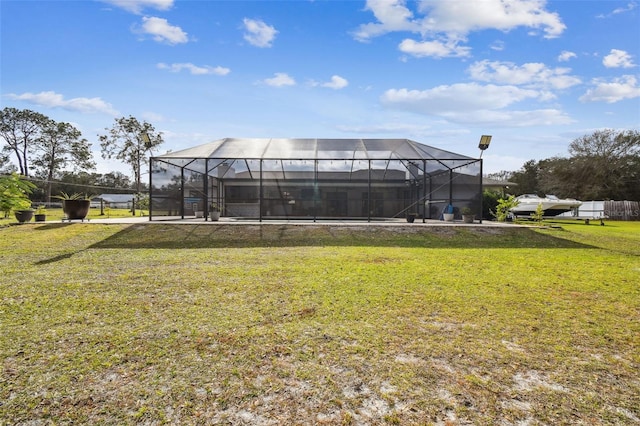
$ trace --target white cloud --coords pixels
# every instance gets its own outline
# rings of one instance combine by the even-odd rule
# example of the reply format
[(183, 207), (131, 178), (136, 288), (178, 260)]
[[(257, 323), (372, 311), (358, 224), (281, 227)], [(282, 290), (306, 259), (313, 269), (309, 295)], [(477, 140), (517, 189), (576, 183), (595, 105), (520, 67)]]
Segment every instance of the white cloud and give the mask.
[(275, 77), (266, 79), (263, 82), (268, 85), (275, 87), (292, 86), (296, 84), (295, 80), (286, 73), (275, 73)]
[(367, 0), (365, 9), (372, 12), (378, 21), (377, 23), (370, 23), (361, 25), (358, 30), (352, 34), (358, 41), (367, 41), (372, 38), (393, 31), (401, 31), (420, 32), (421, 28), (419, 21), (413, 19), (413, 14), (406, 6), (404, 0)]
[(633, 62), (631, 55), (625, 51), (616, 49), (611, 49), (610, 54), (603, 58), (603, 65), (608, 68), (631, 68), (636, 66)]
[(406, 109), (432, 114), (444, 111), (471, 111), (483, 109), (499, 109), (529, 98), (538, 98), (541, 93), (535, 90), (523, 89), (513, 86), (482, 85), (475, 83), (458, 83), (458, 84), (438, 86), (427, 90), (389, 89), (383, 95), (381, 100), (384, 104)]
[(163, 122), (168, 121), (166, 117), (161, 114), (153, 112), (148, 111), (142, 113), (142, 117), (143, 119), (148, 121), (157, 123), (158, 122)]
[(518, 66), (510, 62), (491, 61), (485, 60), (473, 63), (468, 70), (472, 78), (480, 81), (516, 85), (523, 85), (533, 87), (548, 87), (556, 89), (563, 89), (574, 86), (581, 83), (580, 78), (569, 75), (570, 68), (558, 68), (552, 69), (547, 67), (541, 63), (528, 63)]
[(445, 85), (426, 90), (391, 89), (386, 91), (381, 98), (381, 103), (388, 107), (420, 114), (432, 115), (444, 118), (452, 122), (470, 124), (488, 124), (496, 126), (514, 126), (518, 127), (538, 125), (565, 124), (572, 121), (564, 112), (553, 109), (548, 109), (525, 111), (513, 111), (505, 109), (513, 104), (530, 99), (545, 100), (547, 93), (535, 90), (523, 89), (513, 86), (482, 85), (475, 83)]
[(615, 15), (632, 11), (637, 7), (637, 3), (635, 2), (629, 2), (626, 7), (620, 7), (615, 9), (610, 13), (605, 15), (603, 14), (597, 16), (597, 18), (609, 18)]
[(418, 2), (417, 14), (423, 15), (418, 17), (407, 6), (406, 0), (368, 0), (365, 9), (373, 13), (377, 21), (361, 25), (353, 34), (354, 38), (360, 41), (366, 41), (386, 33), (398, 31), (420, 33), (423, 41), (404, 40), (399, 47), (404, 52), (419, 56), (468, 56), (470, 49), (457, 46), (460, 41), (466, 41), (466, 37), (470, 32), (491, 29), (509, 31), (519, 27), (525, 27), (543, 31), (545, 39), (559, 37), (566, 28), (558, 14), (545, 10), (546, 1), (542, 0), (509, 0), (459, 1), (425, 0)]
[(139, 14), (146, 8), (152, 8), (158, 10), (168, 10), (172, 8), (174, 0), (102, 0), (105, 2), (128, 11), (132, 13)]
[(336, 75), (331, 76), (331, 81), (321, 84), (322, 87), (330, 88), (336, 90), (344, 88), (348, 86), (348, 81), (342, 77)]
[(616, 8), (612, 13), (612, 14), (616, 14), (625, 13), (633, 10), (637, 7), (637, 3), (635, 2), (629, 2), (626, 7)]
[(466, 34), (472, 31), (495, 29), (503, 31), (509, 31), (520, 26), (537, 29), (542, 28), (545, 34), (545, 38), (556, 38), (567, 28), (562, 22), (558, 14), (545, 11), (545, 0), (520, 0), (514, 1), (490, 0), (466, 2), (433, 0), (425, 0), (419, 3), (419, 10), (426, 14), (423, 22), (423, 29), (434, 31), (461, 34)]
[(424, 134), (430, 130), (432, 126), (421, 124), (422, 125), (407, 123), (378, 123), (380, 124), (360, 125), (337, 125), (336, 128), (340, 131), (357, 134), (378, 134), (382, 133), (398, 135), (399, 134)]
[(155, 41), (162, 42), (172, 45), (188, 42), (188, 35), (180, 27), (176, 26), (170, 25), (166, 19), (154, 17), (142, 17), (142, 32), (148, 34), (152, 35)]
[(481, 111), (465, 116), (456, 116), (449, 119), (456, 121), (467, 124), (473, 124), (497, 127), (530, 127), (543, 126), (566, 125), (575, 122), (565, 112), (555, 109), (541, 109), (537, 110), (520, 111), (516, 110), (500, 110), (502, 111), (486, 110)]
[(615, 79), (611, 82), (607, 82), (597, 79), (592, 82), (596, 86), (592, 89), (590, 89), (578, 99), (583, 102), (592, 102), (601, 101), (609, 103), (613, 103), (627, 99), (631, 99), (640, 97), (640, 87), (635, 77), (631, 75), (626, 75)]
[(229, 68), (222, 67), (220, 66), (214, 67), (206, 65), (204, 66), (197, 66), (191, 63), (176, 63), (170, 64), (162, 63), (158, 63), (157, 68), (161, 69), (168, 70), (175, 73), (182, 71), (184, 69), (188, 70), (191, 74), (196, 75), (211, 75), (211, 74), (223, 76), (228, 74), (230, 72)]
[(7, 95), (12, 99), (24, 101), (36, 105), (49, 108), (60, 108), (71, 111), (75, 111), (85, 113), (102, 113), (114, 116), (119, 115), (119, 112), (113, 108), (111, 104), (107, 103), (100, 98), (86, 98), (82, 97), (65, 100), (63, 95), (50, 91), (44, 91), (46, 92), (34, 93), (27, 92), (20, 95), (12, 94)]
[(244, 35), (244, 39), (256, 47), (271, 47), (276, 35), (279, 32), (272, 26), (268, 25), (262, 21), (245, 18), (243, 22), (246, 32)]
[(443, 42), (435, 40), (431, 41), (425, 41), (421, 42), (409, 39), (404, 39), (399, 46), (399, 50), (405, 53), (410, 54), (416, 57), (427, 57), (427, 56), (440, 58), (443, 57), (465, 57), (470, 56), (470, 48), (468, 47), (458, 46), (457, 41), (448, 40)]
[(577, 57), (577, 56), (574, 52), (566, 51), (562, 51), (558, 57), (557, 60), (560, 62), (565, 62)]
[(500, 40), (496, 40), (489, 46), (492, 50), (499, 51), (503, 51), (505, 47), (505, 45), (504, 41)]

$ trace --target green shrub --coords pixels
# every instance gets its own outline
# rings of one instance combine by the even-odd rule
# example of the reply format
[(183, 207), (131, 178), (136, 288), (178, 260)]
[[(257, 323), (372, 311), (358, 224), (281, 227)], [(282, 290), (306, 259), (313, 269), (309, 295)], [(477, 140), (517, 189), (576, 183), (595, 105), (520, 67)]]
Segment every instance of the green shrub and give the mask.
[(11, 211), (30, 209), (31, 203), (29, 196), (36, 187), (31, 181), (24, 180), (17, 172), (10, 175), (0, 177), (0, 210), (4, 213), (4, 217), (7, 218)]

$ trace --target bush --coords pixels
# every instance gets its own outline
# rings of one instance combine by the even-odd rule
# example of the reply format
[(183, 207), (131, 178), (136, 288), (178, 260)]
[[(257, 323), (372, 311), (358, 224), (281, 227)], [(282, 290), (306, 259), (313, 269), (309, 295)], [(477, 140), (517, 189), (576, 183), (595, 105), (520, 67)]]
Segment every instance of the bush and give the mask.
[(0, 177), (0, 210), (4, 213), (4, 217), (7, 218), (11, 211), (24, 210), (31, 208), (31, 201), (28, 197), (36, 187), (33, 183), (24, 179), (16, 173), (10, 175)]
[(498, 203), (498, 199), (502, 197), (501, 193), (493, 190), (484, 190), (483, 193), (482, 210), (481, 214), (483, 219), (490, 220), (494, 218), (493, 212), (496, 211), (496, 207)]
[(495, 211), (493, 214), (498, 221), (506, 221), (511, 209), (516, 206), (517, 206), (518, 202), (512, 194), (506, 199), (500, 198), (497, 203)]

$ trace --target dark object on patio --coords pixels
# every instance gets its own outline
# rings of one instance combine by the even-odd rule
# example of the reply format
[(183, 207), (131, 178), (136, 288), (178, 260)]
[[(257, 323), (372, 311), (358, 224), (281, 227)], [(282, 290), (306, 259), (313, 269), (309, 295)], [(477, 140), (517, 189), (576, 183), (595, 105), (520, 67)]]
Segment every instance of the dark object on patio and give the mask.
[(24, 223), (28, 222), (32, 220), (34, 214), (34, 210), (29, 209), (27, 210), (15, 210), (14, 214), (19, 223)]
[(84, 220), (88, 214), (90, 206), (90, 200), (86, 199), (74, 199), (72, 200), (63, 200), (63, 210), (68, 220)]

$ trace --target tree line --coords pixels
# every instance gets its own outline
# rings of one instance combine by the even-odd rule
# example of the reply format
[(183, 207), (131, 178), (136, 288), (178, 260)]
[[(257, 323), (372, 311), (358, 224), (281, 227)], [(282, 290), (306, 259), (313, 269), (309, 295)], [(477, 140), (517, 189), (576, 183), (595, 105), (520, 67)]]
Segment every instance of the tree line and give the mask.
[[(34, 178), (44, 193), (40, 194), (36, 191), (34, 196), (49, 201), (53, 189), (69, 192), (90, 192), (79, 190), (65, 191), (71, 187), (128, 188), (139, 194), (145, 187), (141, 178), (150, 156), (163, 142), (162, 133), (155, 130), (154, 126), (145, 121), (141, 122), (132, 116), (116, 118), (111, 128), (105, 128), (106, 134), (99, 135), (102, 158), (120, 160), (131, 168), (133, 181), (119, 172), (97, 175), (90, 144), (72, 124), (55, 121), (38, 112), (5, 107), (0, 113), (0, 136), (4, 142), (0, 155), (0, 172), (7, 173), (15, 171), (26, 177)], [(548, 159), (527, 161), (518, 171), (504, 171), (489, 176), (515, 183), (508, 192), (515, 196), (525, 193), (551, 194), (585, 200), (640, 200), (640, 132), (636, 130), (617, 131), (606, 128), (575, 139), (569, 145), (569, 157), (553, 157)], [(11, 158), (15, 159), (17, 167), (11, 162)]]
[(133, 116), (116, 118), (112, 128), (105, 128), (106, 134), (99, 136), (102, 158), (120, 160), (131, 168), (134, 178), (133, 182), (124, 174), (117, 172), (102, 175), (92, 172), (96, 166), (91, 149), (91, 145), (76, 127), (67, 122), (57, 122), (38, 112), (7, 107), (0, 111), (0, 137), (4, 143), (0, 152), (0, 172), (6, 174), (14, 171), (37, 184), (39, 190), (34, 191), (33, 196), (49, 202), (54, 189), (66, 192), (94, 192), (89, 188), (109, 190), (111, 188), (131, 189), (139, 193), (145, 188), (142, 182), (143, 168), (148, 165), (149, 156), (163, 143), (162, 133), (155, 130), (154, 126), (145, 121), (141, 122)]
[(515, 186), (510, 186), (508, 192), (516, 196), (524, 193), (553, 194), (563, 198), (569, 197), (581, 200), (621, 200), (640, 201), (640, 132), (636, 130), (617, 131), (609, 129), (595, 131), (591, 134), (580, 137), (572, 141), (569, 146), (569, 157), (554, 157), (537, 161), (529, 160), (519, 170), (511, 172), (505, 171), (492, 175), (491, 177), (515, 183)]

